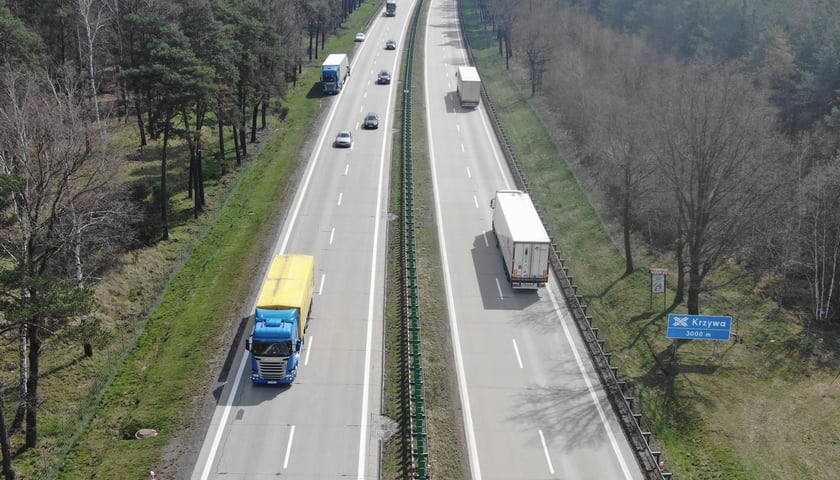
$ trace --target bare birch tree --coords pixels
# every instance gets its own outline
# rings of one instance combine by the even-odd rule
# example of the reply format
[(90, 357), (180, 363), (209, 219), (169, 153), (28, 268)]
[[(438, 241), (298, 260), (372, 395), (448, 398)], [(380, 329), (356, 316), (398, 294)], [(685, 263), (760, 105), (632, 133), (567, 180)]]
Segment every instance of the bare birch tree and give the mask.
[[(25, 446), (31, 448), (37, 445), (38, 382), (43, 340), (69, 327), (72, 321), (87, 313), (90, 307), (88, 291), (77, 288), (78, 278), (68, 272), (68, 264), (77, 263), (69, 253), (77, 250), (82, 254), (80, 235), (85, 231), (78, 220), (91, 216), (82, 212), (90, 205), (89, 197), (102, 196), (104, 157), (97, 152), (100, 138), (86, 120), (83, 96), (70, 77), (63, 78), (59, 89), (38, 74), (19, 69), (6, 71), (2, 79), (3, 89), (0, 98), (0, 172), (18, 180), (11, 192), (12, 221), (0, 231), (0, 247), (4, 260), (0, 276), (3, 286), (0, 299), (5, 321), (18, 323), (21, 334), (21, 391), (25, 392), (22, 401), (26, 421)], [(111, 198), (107, 208), (115, 208), (120, 204)], [(100, 210), (97, 215), (108, 216), (107, 211)]]
[(800, 184), (799, 211), (803, 220), (797, 243), (802, 250), (800, 263), (804, 269), (811, 295), (810, 301), (811, 319), (821, 321), (838, 316), (831, 307), (836, 301), (835, 289), (840, 272), (840, 219), (837, 214), (840, 209), (840, 157), (835, 157), (830, 165), (814, 169)]

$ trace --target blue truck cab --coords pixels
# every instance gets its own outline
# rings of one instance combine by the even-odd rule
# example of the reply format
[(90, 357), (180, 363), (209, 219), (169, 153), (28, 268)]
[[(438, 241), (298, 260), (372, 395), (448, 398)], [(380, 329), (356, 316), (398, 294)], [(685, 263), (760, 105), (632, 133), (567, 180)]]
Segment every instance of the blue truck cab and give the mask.
[(255, 315), (255, 325), (252, 336), (249, 340), (249, 348), (251, 352), (252, 382), (262, 384), (290, 384), (296, 379), (299, 360), (303, 339), (298, 336), (299, 328), (299, 313), (298, 309), (282, 310), (269, 310), (257, 308)]

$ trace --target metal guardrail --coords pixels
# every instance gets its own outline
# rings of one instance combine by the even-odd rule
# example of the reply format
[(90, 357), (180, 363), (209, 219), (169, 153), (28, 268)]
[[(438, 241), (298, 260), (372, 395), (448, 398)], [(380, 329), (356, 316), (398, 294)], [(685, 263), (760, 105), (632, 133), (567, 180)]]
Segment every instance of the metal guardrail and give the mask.
[[(648, 480), (669, 480), (673, 477), (671, 473), (663, 471), (662, 452), (652, 441), (652, 436), (649, 425), (640, 412), (640, 405), (635, 405), (635, 396), (631, 385), (619, 376), (619, 367), (612, 365), (612, 354), (608, 352), (605, 340), (599, 338), (599, 329), (593, 325), (593, 317), (588, 315), (584, 297), (578, 291), (578, 287), (554, 244), (549, 258), (553, 272), (567, 305), (573, 316), (610, 402), (617, 414), (622, 427), (634, 451), (638, 464)], [(493, 104), (482, 82), (481, 89), (481, 97), (498, 139), (502, 147), (504, 156), (519, 189), (531, 194), (530, 183), (518, 160)], [(554, 238), (547, 222), (545, 212), (535, 200), (536, 208), (550, 238)], [(474, 56), (467, 37), (463, 35), (469, 60), (480, 72), (480, 67)], [(461, 31), (465, 32), (462, 5), (459, 0), (458, 5), (458, 15)]]
[(412, 27), (409, 32), (404, 74), (402, 136), (402, 235), (401, 258), (403, 267), (402, 318), (404, 319), (408, 342), (407, 348), (408, 358), (406, 362), (408, 385), (403, 385), (403, 390), (408, 397), (410, 422), (411, 462), (411, 474), (414, 479), (425, 480), (430, 479), (430, 467), (426, 419), (426, 415), (421, 347), (420, 309), (417, 279), (416, 246), (413, 185), (412, 126), (412, 77), (416, 35), (424, 0), (419, 0), (413, 13)]

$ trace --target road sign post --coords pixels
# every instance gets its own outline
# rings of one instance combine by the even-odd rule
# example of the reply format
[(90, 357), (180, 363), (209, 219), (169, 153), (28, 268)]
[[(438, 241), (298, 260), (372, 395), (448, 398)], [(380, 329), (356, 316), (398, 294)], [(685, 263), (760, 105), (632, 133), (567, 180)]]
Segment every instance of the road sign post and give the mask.
[(663, 312), (666, 308), (666, 281), (668, 273), (668, 270), (664, 268), (651, 268), (650, 271), (651, 280), (650, 301), (650, 308), (652, 308), (652, 299), (654, 293), (662, 293), (663, 297)]

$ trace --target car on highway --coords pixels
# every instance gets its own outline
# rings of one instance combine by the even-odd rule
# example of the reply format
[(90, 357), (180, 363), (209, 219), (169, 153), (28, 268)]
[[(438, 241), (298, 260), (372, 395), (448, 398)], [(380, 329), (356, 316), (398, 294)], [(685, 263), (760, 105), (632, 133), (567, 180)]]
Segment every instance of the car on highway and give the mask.
[(390, 84), (391, 80), (391, 76), (390, 71), (386, 70), (381, 70), (378, 75), (377, 82), (377, 83), (382, 84)]
[(354, 40), (356, 42), (364, 42), (366, 37), (365, 38), (365, 34), (361, 32), (360, 32), (356, 34)]
[(385, 45), (385, 49), (388, 50), (395, 50), (396, 48), (396, 41), (392, 39), (390, 39), (386, 41)]
[(364, 129), (377, 129), (379, 120), (377, 114), (373, 112), (369, 112), (365, 117), (363, 125)]
[(343, 130), (345, 131), (339, 131), (335, 138), (334, 145), (335, 147), (339, 147), (348, 148), (352, 146), (352, 135), (350, 131)]

